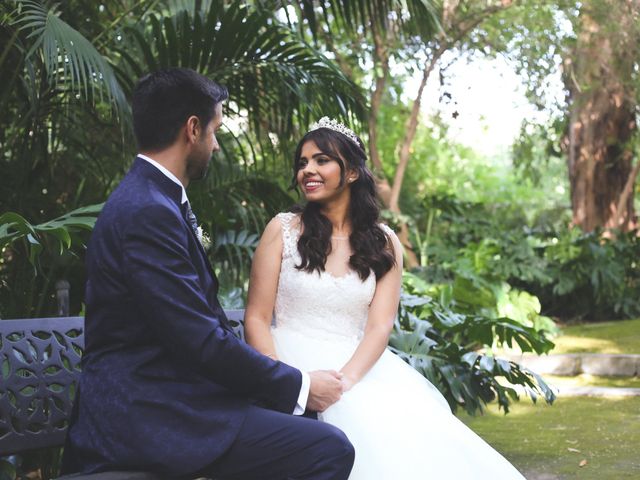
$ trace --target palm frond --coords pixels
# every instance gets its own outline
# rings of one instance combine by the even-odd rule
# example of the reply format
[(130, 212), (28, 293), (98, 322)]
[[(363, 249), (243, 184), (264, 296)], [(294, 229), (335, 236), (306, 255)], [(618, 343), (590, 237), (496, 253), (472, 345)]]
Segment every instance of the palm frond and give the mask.
[[(437, 0), (343, 0), (327, 2), (317, 2), (313, 0), (300, 0), (299, 2), (303, 15), (307, 20), (314, 36), (318, 25), (322, 23), (330, 28), (331, 22), (327, 19), (333, 19), (337, 26), (352, 31), (368, 31), (373, 24), (384, 30), (389, 27), (391, 21), (400, 22), (407, 33), (416, 34), (426, 37), (431, 37), (440, 27), (439, 23), (441, 2)], [(279, 2), (285, 8), (288, 2)]]
[(252, 258), (259, 241), (259, 235), (243, 230), (237, 231), (229, 230), (218, 234), (215, 238), (211, 255), (215, 265), (224, 267), (227, 272), (235, 272), (238, 278), (250, 268)]
[(15, 18), (13, 24), (22, 32), (27, 34), (27, 40), (31, 40), (31, 45), (26, 55), (27, 58), (41, 54), (49, 82), (54, 87), (62, 84), (69, 87), (72, 93), (88, 99), (98, 98), (108, 100), (121, 117), (127, 118), (128, 106), (126, 99), (113, 70), (107, 61), (83, 35), (60, 18), (59, 11), (36, 0), (16, 0)]
[(189, 196), (196, 214), (200, 220), (212, 226), (216, 232), (231, 230), (247, 230), (254, 233), (260, 233), (272, 216), (290, 206), (295, 201), (281, 184), (286, 175), (254, 169), (247, 169), (235, 162), (236, 156), (226, 157), (215, 156), (212, 161), (209, 175), (206, 181), (194, 185), (190, 190)]
[(147, 70), (176, 66), (193, 68), (227, 86), (232, 100), (251, 120), (252, 128), (259, 133), (264, 129), (285, 136), (293, 134), (295, 122), (306, 125), (311, 117), (329, 115), (344, 118), (352, 114), (359, 118), (364, 118), (365, 101), (357, 86), (319, 52), (308, 45), (274, 17), (273, 11), (253, 8), (237, 0), (226, 6), (223, 0), (210, 0), (207, 10), (197, 11), (193, 9), (182, 10), (170, 16), (149, 15), (150, 28), (146, 31), (131, 28), (128, 32), (136, 49), (127, 47), (123, 59), (133, 70), (140, 69), (140, 63)]

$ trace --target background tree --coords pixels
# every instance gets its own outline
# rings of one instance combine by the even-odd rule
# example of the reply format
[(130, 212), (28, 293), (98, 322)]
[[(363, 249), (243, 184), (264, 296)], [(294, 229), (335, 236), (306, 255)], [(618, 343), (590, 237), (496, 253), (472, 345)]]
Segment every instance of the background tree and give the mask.
[(636, 224), (632, 189), (624, 187), (628, 184), (633, 185), (637, 171), (632, 175), (632, 163), (635, 153), (632, 140), (636, 134), (638, 43), (640, 39), (640, 1), (590, 0), (581, 2), (576, 29), (577, 38), (575, 44), (566, 51), (564, 61), (564, 79), (569, 93), (568, 164), (574, 224), (586, 231), (591, 231), (598, 227), (630, 229)]
[[(615, 1), (603, 0), (580, 2), (569, 0), (560, 0), (553, 2), (515, 2), (512, 8), (483, 25), (473, 36), (469, 47), (494, 55), (505, 55), (527, 84), (529, 100), (548, 112), (550, 119), (547, 125), (534, 129), (538, 132), (546, 131), (549, 136), (548, 148), (542, 150), (540, 159), (534, 160), (521, 149), (514, 161), (528, 169), (537, 160), (543, 170), (546, 164), (545, 150), (565, 158), (569, 180), (573, 224), (588, 232), (598, 228), (621, 228), (626, 231), (635, 227), (634, 192), (639, 167), (632, 167), (636, 155), (637, 133), (636, 123), (638, 86), (638, 43), (640, 39), (639, 4), (636, 0)], [(561, 70), (566, 96), (558, 101), (548, 97), (549, 77)]]

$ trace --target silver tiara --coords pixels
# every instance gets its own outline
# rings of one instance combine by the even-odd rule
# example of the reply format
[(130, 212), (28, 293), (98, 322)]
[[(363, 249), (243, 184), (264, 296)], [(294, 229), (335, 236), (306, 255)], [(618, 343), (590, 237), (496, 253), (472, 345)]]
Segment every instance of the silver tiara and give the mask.
[(344, 135), (354, 142), (360, 148), (360, 144), (356, 135), (353, 131), (341, 123), (326, 116), (321, 118), (318, 122), (312, 123), (308, 131), (313, 131), (322, 128), (326, 128), (340, 133)]

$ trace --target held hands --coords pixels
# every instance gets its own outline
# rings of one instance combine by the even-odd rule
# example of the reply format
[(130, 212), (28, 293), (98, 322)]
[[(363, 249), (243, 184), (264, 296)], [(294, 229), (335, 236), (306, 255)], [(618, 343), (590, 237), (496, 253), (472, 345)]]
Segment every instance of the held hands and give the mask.
[(340, 373), (342, 376), (341, 380), (342, 386), (342, 392), (344, 393), (350, 390), (357, 382), (350, 376), (341, 372)]
[(307, 403), (307, 409), (316, 412), (322, 412), (340, 399), (343, 391), (342, 377), (343, 379), (343, 374), (332, 370), (320, 370), (309, 372), (310, 382), (310, 388)]

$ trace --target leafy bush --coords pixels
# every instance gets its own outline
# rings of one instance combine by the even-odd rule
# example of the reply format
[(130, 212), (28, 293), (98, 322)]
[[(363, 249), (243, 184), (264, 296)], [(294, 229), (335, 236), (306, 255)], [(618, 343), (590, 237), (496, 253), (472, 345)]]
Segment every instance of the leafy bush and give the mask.
[(99, 204), (80, 208), (49, 221), (36, 225), (32, 224), (20, 215), (13, 212), (6, 212), (0, 216), (0, 248), (7, 246), (22, 240), (30, 262), (35, 268), (38, 257), (47, 244), (57, 246), (60, 252), (71, 248), (73, 243), (78, 243), (79, 239), (76, 234), (80, 231), (91, 231), (103, 204)]
[(553, 280), (539, 290), (546, 308), (555, 315), (588, 319), (632, 318), (640, 315), (640, 269), (638, 264), (640, 257), (640, 239), (637, 231), (618, 232), (615, 238), (604, 237), (601, 232), (583, 233), (577, 229), (570, 229), (551, 239), (544, 252), (548, 274)]
[(453, 294), (457, 292), (458, 308), (465, 308), (465, 314), (479, 311), (484, 315), (495, 315), (521, 319), (527, 317), (539, 328), (554, 329), (549, 319), (538, 313), (565, 319), (579, 318), (589, 320), (637, 317), (640, 313), (640, 270), (638, 266), (640, 243), (638, 232), (618, 233), (613, 237), (603, 236), (602, 232), (584, 233), (578, 229), (567, 227), (567, 209), (557, 208), (541, 210), (527, 218), (521, 206), (495, 203), (465, 202), (454, 196), (426, 196), (423, 201), (424, 213), (412, 219), (413, 241), (418, 247), (423, 266), (418, 274), (431, 283), (449, 284)]
[[(53, 287), (56, 280), (64, 278), (77, 280), (73, 284), (81, 284), (84, 280), (84, 269), (79, 259), (83, 254), (88, 233), (93, 227), (103, 204), (99, 204), (77, 209), (54, 219), (40, 224), (33, 224), (17, 213), (9, 212), (0, 215), (0, 317), (11, 318), (36, 317), (54, 310), (55, 302), (53, 292)], [(77, 289), (74, 306), (77, 311), (81, 302), (81, 289)]]
[[(544, 246), (535, 230), (529, 227), (526, 213), (522, 206), (516, 204), (469, 202), (462, 201), (454, 196), (438, 195), (425, 197), (422, 202), (425, 213), (412, 219), (414, 242), (420, 250), (422, 265), (440, 271), (440, 277), (452, 278), (457, 273), (466, 276), (472, 275), (486, 278), (492, 281), (502, 281), (522, 283), (531, 282), (544, 283), (549, 280), (546, 270), (546, 264), (540, 252)], [(443, 275), (443, 271), (449, 271), (448, 275)]]
[[(448, 299), (447, 291), (429, 286), (414, 275), (406, 274), (398, 317), (390, 341), (391, 349), (421, 373), (443, 393), (453, 410), (462, 407), (470, 414), (481, 412), (485, 404), (497, 398), (499, 406), (508, 412), (511, 401), (520, 399), (515, 386), (522, 386), (534, 402), (540, 394), (548, 403), (552, 403), (556, 396), (540, 376), (514, 362), (494, 357), (477, 351), (481, 346), (510, 345), (517, 344), (523, 352), (547, 353), (554, 345), (542, 331), (507, 317), (495, 317), (464, 313), (456, 309), (456, 302)], [(440, 294), (438, 300), (427, 293)]]

